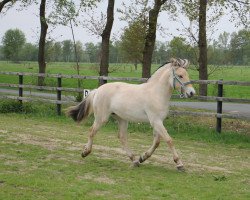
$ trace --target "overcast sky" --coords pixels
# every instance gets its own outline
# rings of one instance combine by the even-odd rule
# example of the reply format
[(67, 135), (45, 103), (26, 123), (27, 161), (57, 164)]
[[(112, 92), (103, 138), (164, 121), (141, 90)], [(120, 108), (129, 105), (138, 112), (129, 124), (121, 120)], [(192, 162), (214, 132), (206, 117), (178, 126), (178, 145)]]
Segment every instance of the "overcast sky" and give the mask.
[[(8, 11), (5, 15), (1, 14), (0, 19), (0, 43), (5, 32), (9, 29), (17, 28), (23, 31), (25, 34), (28, 43), (29, 42), (35, 43), (38, 41), (40, 28), (40, 24), (38, 15), (39, 11), (39, 5), (31, 5), (26, 10), (18, 11), (19, 6), (17, 3), (16, 6)], [(181, 24), (174, 22), (170, 21), (166, 12), (162, 12), (159, 17), (159, 22), (162, 27), (166, 29), (165, 34), (157, 34), (157, 40), (163, 41), (169, 41), (175, 36), (181, 35), (177, 29), (182, 27)], [(88, 32), (84, 28), (80, 27), (74, 27), (76, 40), (80, 40), (82, 43), (91, 42), (96, 43), (100, 41), (100, 37), (95, 36)], [(72, 39), (71, 30), (67, 27), (59, 26), (53, 30), (49, 29), (50, 35), (53, 39), (57, 41), (61, 41), (67, 39)], [(234, 26), (231, 22), (230, 23), (228, 19), (225, 15), (220, 22), (217, 27), (220, 30), (216, 30), (214, 37), (217, 38), (219, 34), (225, 31), (231, 33), (238, 30)], [(112, 32), (112, 37), (116, 37), (120, 34), (122, 29), (127, 24), (124, 22), (119, 20), (119, 14), (115, 13), (115, 18), (113, 27)], [(107, 5), (107, 1), (104, 1), (104, 3), (100, 4), (96, 12), (96, 17), (100, 16), (100, 11), (105, 13)], [(121, 0), (116, 0), (115, 5), (115, 10), (121, 6)], [(180, 17), (184, 24), (188, 25), (188, 21), (184, 17)], [(169, 35), (172, 34), (173, 36)]]

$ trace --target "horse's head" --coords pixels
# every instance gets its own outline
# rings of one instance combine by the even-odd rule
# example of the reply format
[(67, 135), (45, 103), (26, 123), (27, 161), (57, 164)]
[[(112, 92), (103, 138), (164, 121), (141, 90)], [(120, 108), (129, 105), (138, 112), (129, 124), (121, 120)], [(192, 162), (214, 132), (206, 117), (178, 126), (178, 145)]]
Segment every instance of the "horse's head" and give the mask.
[(189, 65), (189, 61), (185, 59), (184, 60), (180, 59), (176, 59), (172, 58), (171, 61), (172, 65), (172, 69), (173, 77), (172, 87), (180, 92), (181, 96), (188, 97), (192, 97), (195, 93), (195, 91), (190, 81), (188, 71), (187, 73), (187, 69)]

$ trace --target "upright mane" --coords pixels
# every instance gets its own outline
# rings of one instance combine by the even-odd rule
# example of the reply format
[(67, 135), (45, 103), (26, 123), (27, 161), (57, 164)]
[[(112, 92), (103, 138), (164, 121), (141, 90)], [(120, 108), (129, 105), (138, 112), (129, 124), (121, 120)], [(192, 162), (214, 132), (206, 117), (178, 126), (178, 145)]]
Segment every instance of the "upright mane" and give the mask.
[(158, 68), (151, 76), (147, 81), (148, 82), (150, 82), (154, 80), (159, 79), (160, 77), (166, 69), (168, 69), (172, 67), (171, 62), (167, 62), (165, 63)]
[(160, 66), (152, 75), (148, 80), (147, 82), (150, 82), (155, 80), (159, 80), (164, 71), (173, 67), (183, 67), (189, 64), (188, 63), (188, 62), (185, 58), (184, 60), (177, 58), (179, 59), (172, 58), (171, 57), (170, 62), (167, 62)]

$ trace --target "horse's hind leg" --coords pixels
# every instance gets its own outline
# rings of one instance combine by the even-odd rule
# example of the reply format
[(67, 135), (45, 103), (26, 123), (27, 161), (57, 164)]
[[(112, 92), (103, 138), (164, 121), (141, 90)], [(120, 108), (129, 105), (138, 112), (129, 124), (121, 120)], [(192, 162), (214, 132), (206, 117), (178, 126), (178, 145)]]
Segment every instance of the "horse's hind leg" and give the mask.
[(117, 119), (117, 120), (119, 124), (119, 132), (118, 136), (121, 142), (123, 149), (126, 153), (128, 157), (129, 157), (131, 161), (134, 161), (135, 159), (135, 157), (133, 153), (129, 147), (128, 148), (127, 139), (127, 135), (128, 121), (122, 119), (117, 116), (114, 117)]
[(88, 137), (88, 143), (84, 145), (83, 151), (82, 153), (82, 157), (85, 157), (91, 152), (93, 143), (93, 138), (97, 132), (100, 128), (103, 123), (101, 121), (95, 120), (91, 128), (90, 129)]
[(160, 142), (160, 136), (154, 129), (154, 137), (152, 146), (141, 156), (140, 155), (139, 162), (141, 163), (143, 162), (150, 157), (158, 146), (159, 146)]

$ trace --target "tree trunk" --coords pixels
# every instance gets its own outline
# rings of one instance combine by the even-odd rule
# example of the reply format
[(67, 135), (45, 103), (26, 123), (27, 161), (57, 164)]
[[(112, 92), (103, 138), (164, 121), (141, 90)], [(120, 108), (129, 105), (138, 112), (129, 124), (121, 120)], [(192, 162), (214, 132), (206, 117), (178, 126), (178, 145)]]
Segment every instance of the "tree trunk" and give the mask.
[(2, 10), (7, 3), (12, 2), (12, 0), (4, 0), (0, 2), (0, 14)]
[(151, 67), (152, 57), (154, 49), (156, 37), (156, 33), (157, 21), (161, 6), (167, 1), (165, 0), (155, 0), (154, 6), (149, 12), (149, 24), (145, 40), (145, 44), (143, 52), (142, 71), (142, 77), (145, 78), (149, 78), (151, 75)]
[(134, 65), (135, 67), (136, 72), (138, 68), (138, 64), (137, 61), (135, 61)]
[[(110, 0), (108, 1), (107, 16), (107, 20), (105, 28), (101, 36), (102, 37), (101, 50), (100, 69), (99, 75), (102, 76), (108, 76), (109, 58), (109, 47), (110, 37), (114, 19), (114, 4), (115, 0)], [(100, 80), (99, 83), (99, 85), (101, 85), (107, 82), (107, 81)]]
[[(40, 9), (40, 21), (41, 27), (39, 43), (38, 58), (39, 69), (39, 73), (45, 73), (46, 69), (45, 54), (45, 47), (46, 37), (48, 26), (46, 22), (45, 10), (46, 8), (46, 0), (41, 0)], [(40, 86), (44, 85), (44, 77), (38, 77), (38, 85)]]
[[(207, 0), (200, 0), (199, 15), (199, 39), (198, 43), (199, 49), (199, 79), (202, 80), (206, 80), (208, 79), (207, 62), (207, 47), (206, 28), (206, 12)], [(205, 84), (200, 84), (199, 90), (199, 94), (203, 96), (207, 96), (207, 85)]]

